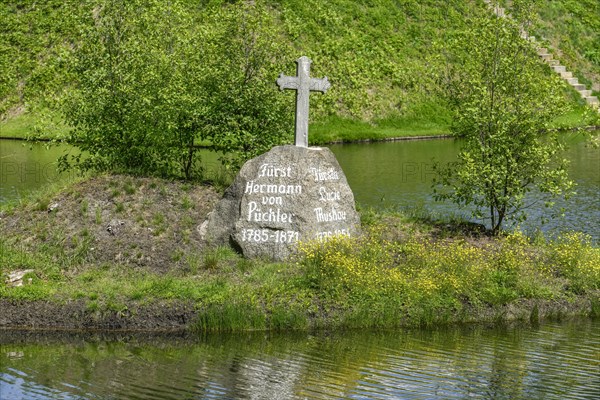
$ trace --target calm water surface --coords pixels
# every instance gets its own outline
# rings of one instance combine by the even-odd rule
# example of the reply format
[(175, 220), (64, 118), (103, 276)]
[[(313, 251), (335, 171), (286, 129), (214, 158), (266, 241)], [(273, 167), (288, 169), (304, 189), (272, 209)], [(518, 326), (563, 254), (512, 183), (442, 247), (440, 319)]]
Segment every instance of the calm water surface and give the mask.
[(44, 335), (0, 333), (0, 394), (2, 399), (224, 399), (449, 399), (453, 398), (536, 399), (596, 399), (600, 397), (600, 321), (581, 320), (559, 323), (549, 323), (537, 328), (482, 329), (477, 327), (422, 331), (358, 332), (327, 334), (270, 334), (218, 335), (201, 338), (149, 338), (129, 336), (113, 337), (57, 337)]
[[(328, 334), (271, 334), (217, 335), (200, 338), (122, 336), (56, 335), (0, 332), (0, 399), (336, 399), (340, 398), (411, 399), (484, 398), (507, 399), (600, 399), (600, 322), (585, 320), (546, 324), (536, 329), (514, 328), (497, 329), (461, 328), (430, 331), (359, 332)], [(436, 140), (363, 145), (332, 146), (360, 203), (377, 207), (421, 207), (438, 212), (465, 213), (451, 205), (435, 203), (430, 194), (434, 161), (449, 162), (457, 155), (457, 144), (449, 140)], [(0, 202), (8, 201), (63, 177), (57, 175), (55, 161), (67, 148), (46, 148), (42, 145), (24, 146), (19, 142), (0, 141)], [(582, 229), (598, 239), (600, 232), (600, 152), (574, 138), (568, 157), (571, 161), (571, 176), (578, 184), (578, 195), (567, 202), (567, 217), (545, 225), (544, 229)], [(533, 209), (530, 218), (535, 229), (541, 209)], [(214, 158), (207, 158), (208, 168), (214, 163)]]
[(16, 199), (51, 182), (61, 179), (57, 171), (57, 159), (66, 152), (68, 148), (64, 146), (56, 147), (49, 147), (48, 145), (40, 143), (29, 143), (21, 141), (9, 140), (0, 140), (0, 203)]
[[(69, 173), (59, 173), (57, 159), (61, 156), (69, 153), (78, 154), (77, 150), (69, 146), (63, 145), (53, 146), (43, 143), (28, 143), (23, 141), (9, 140), (0, 140), (0, 204), (5, 203), (23, 197), (29, 192), (37, 190), (46, 185), (68, 178)], [(219, 166), (216, 153), (207, 151), (201, 151), (202, 159), (201, 164), (209, 173), (213, 173)]]
[[(398, 207), (423, 209), (430, 213), (442, 215), (460, 215), (470, 218), (470, 211), (450, 203), (434, 202), (431, 186), (435, 175), (433, 168), (435, 161), (443, 164), (454, 161), (460, 146), (455, 140), (441, 140), (409, 141), (385, 143), (338, 145), (330, 146), (344, 171), (358, 203), (377, 208)], [(582, 134), (571, 134), (564, 136), (570, 145), (565, 157), (570, 161), (569, 174), (577, 185), (577, 194), (566, 201), (558, 201), (554, 209), (565, 208), (564, 218), (553, 218), (540, 199), (539, 194), (531, 193), (528, 198), (529, 202), (539, 202), (527, 210), (529, 218), (521, 227), (529, 231), (540, 229), (547, 232), (574, 230), (582, 231), (592, 236), (596, 242), (600, 242), (600, 150), (585, 144)], [(43, 144), (23, 144), (23, 142), (1, 140), (0, 145), (0, 203), (19, 197), (46, 184), (64, 178), (56, 173), (56, 158), (72, 149), (65, 146), (48, 148)], [(202, 151), (203, 166), (209, 171), (215, 170), (218, 164), (215, 153)], [(548, 217), (548, 221), (542, 224), (543, 217)]]
[[(448, 202), (438, 202), (434, 200), (431, 187), (435, 176), (434, 163), (446, 164), (455, 160), (459, 150), (459, 142), (449, 139), (441, 140), (403, 141), (388, 143), (354, 144), (330, 146), (344, 171), (358, 203), (377, 208), (397, 208), (422, 209), (435, 215), (459, 215), (467, 218), (471, 218), (471, 211)], [(576, 184), (576, 195), (565, 201), (557, 201), (554, 210), (565, 208), (564, 217), (553, 217), (550, 209), (544, 208), (544, 202), (539, 193), (531, 192), (527, 198), (527, 203), (536, 203), (527, 209), (528, 219), (520, 227), (531, 232), (539, 229), (549, 233), (571, 230), (582, 231), (592, 236), (596, 242), (600, 242), (600, 149), (588, 145), (581, 134), (566, 134), (564, 138), (570, 147), (564, 156), (569, 162), (569, 176)], [(542, 223), (543, 218), (548, 220)]]

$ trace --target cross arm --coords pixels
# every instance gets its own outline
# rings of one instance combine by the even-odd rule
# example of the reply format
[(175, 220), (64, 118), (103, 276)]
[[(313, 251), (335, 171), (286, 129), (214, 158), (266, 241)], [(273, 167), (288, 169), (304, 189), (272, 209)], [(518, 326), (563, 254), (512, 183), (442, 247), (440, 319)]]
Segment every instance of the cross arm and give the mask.
[(318, 79), (314, 78), (310, 80), (309, 90), (313, 91), (319, 91), (325, 93), (331, 86), (330, 82), (329, 82), (327, 77), (322, 78), (324, 79)]
[(299, 87), (299, 82), (297, 77), (287, 76), (282, 73), (281, 73), (276, 81), (280, 89), (280, 90), (289, 89), (298, 89)]

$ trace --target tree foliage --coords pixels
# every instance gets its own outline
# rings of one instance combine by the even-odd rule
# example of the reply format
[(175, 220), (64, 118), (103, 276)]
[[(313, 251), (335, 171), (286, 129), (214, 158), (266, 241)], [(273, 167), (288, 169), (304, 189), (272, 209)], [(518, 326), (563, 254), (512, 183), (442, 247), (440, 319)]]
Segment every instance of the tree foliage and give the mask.
[(568, 179), (564, 160), (558, 159), (563, 146), (556, 134), (548, 129), (548, 124), (564, 107), (561, 83), (538, 58), (532, 45), (520, 36), (520, 29), (528, 27), (532, 20), (532, 1), (513, 1), (513, 18), (499, 18), (488, 12), (473, 18), (469, 28), (449, 41), (445, 50), (449, 61), (446, 72), (446, 93), (455, 112), (453, 133), (462, 139), (462, 147), (456, 163), (447, 167), (439, 167), (436, 193), (437, 199), (449, 199), (459, 204), (474, 206), (476, 217), (487, 216), (492, 232), (497, 234), (506, 220), (523, 220), (526, 216), (526, 194), (534, 188), (545, 195), (547, 200), (560, 195), (568, 194), (572, 184)]
[(70, 141), (86, 153), (85, 158), (63, 159), (63, 166), (74, 164), (83, 169), (112, 170), (192, 177), (201, 175), (196, 144), (201, 140), (227, 155), (224, 161), (228, 166), (239, 166), (240, 162), (279, 142), (286, 136), (285, 123), (293, 115), (284, 99), (276, 95), (274, 66), (282, 55), (282, 51), (271, 53), (267, 42), (277, 35), (272, 30), (273, 24), (264, 23), (271, 17), (268, 10), (254, 5), (236, 6), (208, 6), (200, 12), (190, 12), (193, 4), (176, 0), (165, 2), (158, 0), (106, 0), (95, 6), (81, 26), (83, 31), (82, 39), (74, 53), (72, 69), (75, 82), (64, 104), (64, 113), (68, 123), (74, 127)]
[(223, 154), (222, 161), (228, 166), (235, 168), (240, 167), (243, 162), (268, 150), (274, 145), (292, 141), (293, 129), (293, 100), (280, 93), (275, 83), (275, 79), (282, 70), (295, 69), (293, 61), (297, 58), (286, 44), (271, 14), (259, 4), (252, 5), (244, 4), (233, 7), (221, 7), (215, 10), (216, 15), (212, 15), (207, 18), (210, 30), (218, 33), (210, 81), (210, 110), (206, 126), (206, 138), (211, 141), (213, 148)]
[[(434, 121), (443, 130), (448, 123), (446, 104), (431, 92), (432, 84), (427, 73), (432, 68), (426, 60), (438, 50), (431, 45), (434, 39), (452, 35), (466, 25), (466, 19), (485, 7), (482, 1), (394, 0), (361, 1), (349, 0), (259, 0), (253, 1), (227, 0), (178, 0), (164, 2), (163, 8), (184, 8), (188, 18), (201, 22), (196, 29), (209, 26), (222, 32), (223, 26), (219, 20), (208, 23), (206, 16), (222, 17), (226, 14), (231, 15), (236, 8), (251, 8), (248, 3), (255, 3), (265, 17), (260, 32), (274, 34), (263, 36), (264, 41), (279, 50), (283, 47), (293, 47), (294, 51), (283, 66), (277, 66), (276, 74), (286, 70), (294, 59), (304, 54), (312, 58), (314, 76), (328, 76), (334, 87), (326, 96), (315, 96), (311, 101), (311, 122), (320, 122), (350, 118), (370, 123), (374, 127), (406, 130), (412, 125), (427, 125)], [(0, 4), (0, 120), (11, 119), (23, 112), (32, 111), (34, 116), (46, 107), (52, 105), (62, 90), (70, 91), (73, 80), (66, 61), (74, 48), (80, 50), (80, 33), (90, 32), (86, 24), (94, 24), (96, 20), (91, 17), (93, 8), (99, 16), (106, 16), (106, 4), (117, 4), (108, 0), (6, 0)], [(597, 82), (600, 71), (598, 61), (600, 15), (597, 0), (555, 0), (541, 4), (540, 14), (545, 22), (534, 30), (535, 36), (548, 38), (550, 47), (560, 49), (562, 62), (586, 85)], [(220, 6), (228, 9), (226, 13), (215, 12)], [(202, 53), (204, 45), (195, 47)], [(289, 102), (291, 94), (283, 96)], [(219, 60), (218, 53), (211, 60)]]

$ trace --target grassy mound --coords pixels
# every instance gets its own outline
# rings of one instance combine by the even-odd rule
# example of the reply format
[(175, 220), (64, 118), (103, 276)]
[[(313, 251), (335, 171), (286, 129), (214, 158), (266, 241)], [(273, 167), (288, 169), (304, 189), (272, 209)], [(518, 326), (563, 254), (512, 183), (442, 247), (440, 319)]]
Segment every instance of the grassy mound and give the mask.
[[(517, 232), (494, 240), (476, 227), (466, 223), (436, 224), (392, 213), (363, 212), (363, 235), (355, 238), (336, 238), (327, 242), (302, 243), (296, 256), (285, 263), (244, 259), (228, 248), (208, 248), (201, 240), (198, 228), (218, 197), (210, 187), (155, 179), (124, 176), (100, 176), (76, 183), (55, 194), (41, 197), (38, 201), (1, 212), (0, 271), (0, 326), (7, 326), (84, 329), (173, 329), (219, 330), (393, 327), (483, 321), (525, 320), (575, 314), (600, 313), (600, 250), (578, 233), (567, 234), (555, 240), (530, 239)], [(21, 280), (9, 283), (9, 276), (22, 271)]]

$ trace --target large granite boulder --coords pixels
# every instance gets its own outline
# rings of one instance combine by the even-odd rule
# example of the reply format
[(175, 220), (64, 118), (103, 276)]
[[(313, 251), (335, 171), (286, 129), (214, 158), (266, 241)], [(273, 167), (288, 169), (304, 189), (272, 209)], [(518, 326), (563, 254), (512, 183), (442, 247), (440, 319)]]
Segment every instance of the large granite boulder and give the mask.
[(232, 185), (228, 189), (203, 228), (205, 237), (211, 245), (230, 245), (240, 250), (245, 257), (265, 257), (275, 260), (284, 260), (295, 251), (298, 242), (316, 239), (325, 239), (334, 235), (357, 235), (361, 222), (355, 208), (354, 197), (344, 174), (332, 152), (326, 148), (309, 148), (287, 145), (275, 147), (268, 152), (245, 163)]

